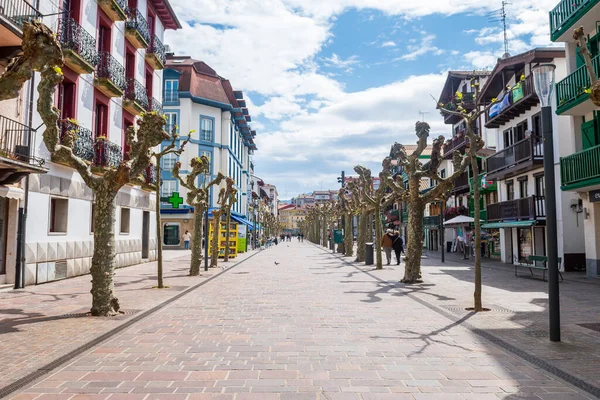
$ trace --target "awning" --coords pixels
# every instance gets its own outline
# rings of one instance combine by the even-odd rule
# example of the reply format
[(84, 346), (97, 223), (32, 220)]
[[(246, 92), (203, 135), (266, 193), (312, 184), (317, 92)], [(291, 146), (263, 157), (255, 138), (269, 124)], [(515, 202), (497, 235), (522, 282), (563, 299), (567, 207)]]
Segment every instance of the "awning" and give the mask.
[(534, 220), (528, 220), (526, 221), (509, 221), (489, 223), (483, 224), (481, 227), (485, 229), (489, 229), (494, 228), (494, 229), (501, 228), (524, 227), (529, 227), (537, 224), (538, 221)]
[(24, 190), (21, 188), (9, 186), (0, 185), (0, 196), (12, 199), (23, 200), (24, 198)]
[[(254, 230), (254, 226), (255, 224), (253, 222), (246, 219), (242, 217), (237, 216), (232, 214), (231, 217), (233, 219), (239, 223), (241, 223), (247, 226), (250, 231)], [(262, 229), (259, 223), (256, 224), (257, 229)]]

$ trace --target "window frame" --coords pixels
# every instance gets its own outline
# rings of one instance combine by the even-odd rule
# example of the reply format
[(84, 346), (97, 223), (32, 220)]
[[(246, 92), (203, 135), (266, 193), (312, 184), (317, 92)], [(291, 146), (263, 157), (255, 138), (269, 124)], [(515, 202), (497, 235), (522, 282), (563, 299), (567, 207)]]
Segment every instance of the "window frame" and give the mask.
[(179, 100), (178, 92), (179, 94), (179, 79), (164, 79), (164, 103), (177, 103)]
[[(69, 203), (69, 199), (64, 197), (54, 196), (49, 196), (48, 221), (48, 235), (56, 236), (63, 235), (68, 235), (68, 225)], [(65, 227), (64, 231), (53, 230), (53, 225), (57, 225), (53, 221), (53, 214), (56, 210), (56, 206), (55, 208), (52, 203), (56, 201), (64, 201), (66, 204), (66, 219), (65, 224), (64, 222)]]
[[(200, 116), (200, 123), (199, 136), (199, 140), (205, 142), (210, 142), (210, 143), (214, 142), (215, 134), (215, 118), (209, 116), (201, 115)], [(208, 139), (205, 138), (205, 131), (203, 128), (203, 121), (210, 121), (211, 125), (210, 138)]]
[[(127, 207), (120, 207), (119, 230), (119, 234), (122, 235), (129, 235), (131, 231), (131, 208)], [(127, 231), (123, 230), (124, 214), (125, 211), (127, 215)]]

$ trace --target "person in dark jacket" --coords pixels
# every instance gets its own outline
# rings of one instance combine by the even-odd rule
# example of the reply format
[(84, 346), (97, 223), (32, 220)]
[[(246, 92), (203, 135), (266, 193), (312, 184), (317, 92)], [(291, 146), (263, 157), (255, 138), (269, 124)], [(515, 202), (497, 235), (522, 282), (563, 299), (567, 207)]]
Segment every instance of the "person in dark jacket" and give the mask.
[(404, 245), (403, 240), (398, 231), (394, 231), (394, 237), (392, 246), (396, 256), (397, 261), (397, 265), (399, 265), (401, 261), (401, 254), (404, 250)]

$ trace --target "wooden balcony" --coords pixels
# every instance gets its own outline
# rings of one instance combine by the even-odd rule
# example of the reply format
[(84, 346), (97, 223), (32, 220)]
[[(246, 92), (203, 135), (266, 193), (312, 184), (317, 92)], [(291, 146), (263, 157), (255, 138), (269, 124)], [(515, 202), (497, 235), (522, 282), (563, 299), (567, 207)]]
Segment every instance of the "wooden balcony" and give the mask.
[[(465, 111), (469, 112), (476, 108), (475, 93), (473, 92), (462, 92), (462, 99), (459, 103), (455, 98), (447, 100), (446, 102), (442, 101), (442, 102), (448, 110), (454, 111), (458, 111), (458, 106), (462, 107)], [(444, 123), (452, 125), (459, 123), (462, 119), (461, 117), (456, 115), (448, 114), (442, 112), (444, 119)]]
[(537, 95), (534, 88), (533, 75), (529, 75), (525, 80), (521, 81), (511, 89), (510, 93), (504, 96), (503, 100), (495, 104), (486, 115), (486, 128), (498, 128), (525, 112), (536, 106), (539, 102)]
[(526, 198), (511, 200), (493, 204), (487, 205), (487, 222), (494, 222), (517, 221), (534, 220), (545, 220), (546, 215), (545, 208), (545, 198), (542, 196), (531, 196)]
[(543, 166), (543, 145), (542, 140), (537, 136), (533, 135), (530, 137), (522, 140), (509, 147), (504, 149), (486, 159), (488, 173), (487, 174), (489, 180), (502, 180)]
[(99, 61), (96, 70), (94, 85), (96, 87), (108, 97), (122, 97), (126, 88), (125, 72), (123, 67), (109, 52), (99, 52)]
[(42, 18), (41, 14), (38, 10), (25, 0), (0, 0), (0, 47), (7, 48), (9, 53), (21, 47), (22, 37), (22, 31), (24, 22)]
[(599, 145), (565, 157), (561, 157), (560, 161), (561, 181), (561, 190), (573, 190), (600, 185), (600, 145)]
[(125, 21), (127, 18), (126, 9), (127, 11), (127, 0), (98, 0), (97, 2), (100, 7), (107, 15), (113, 22), (120, 21)]
[(454, 182), (454, 185), (450, 192), (453, 196), (454, 195), (460, 194), (468, 192), (470, 188), (469, 183), (469, 174), (467, 170), (460, 175), (458, 177)]
[(463, 152), (469, 142), (468, 138), (464, 131), (460, 131), (446, 142), (443, 146), (443, 157), (446, 159), (451, 159), (455, 151), (459, 151)]
[(437, 216), (427, 216), (423, 218), (423, 226), (426, 227), (431, 227), (431, 228), (435, 227), (439, 227), (440, 223), (440, 215), (435, 215)]

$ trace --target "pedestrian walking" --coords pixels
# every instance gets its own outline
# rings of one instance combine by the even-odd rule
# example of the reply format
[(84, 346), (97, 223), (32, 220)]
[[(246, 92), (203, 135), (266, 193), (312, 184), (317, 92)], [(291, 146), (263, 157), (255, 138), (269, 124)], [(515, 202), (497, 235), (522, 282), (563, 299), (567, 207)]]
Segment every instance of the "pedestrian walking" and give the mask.
[(404, 245), (403, 240), (398, 231), (396, 230), (394, 233), (395, 238), (394, 238), (392, 246), (396, 256), (397, 264), (398, 265), (400, 264), (401, 260), (401, 254), (404, 250)]
[(393, 232), (391, 229), (387, 229), (382, 239), (381, 245), (386, 255), (387, 263), (387, 265), (390, 265), (391, 259), (391, 255), (393, 247), (393, 241), (394, 237)]
[(189, 250), (190, 246), (191, 236), (191, 234), (186, 230), (183, 236), (184, 248), (185, 250)]

